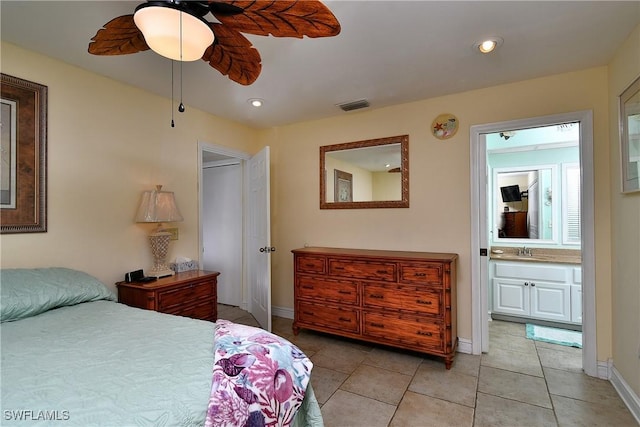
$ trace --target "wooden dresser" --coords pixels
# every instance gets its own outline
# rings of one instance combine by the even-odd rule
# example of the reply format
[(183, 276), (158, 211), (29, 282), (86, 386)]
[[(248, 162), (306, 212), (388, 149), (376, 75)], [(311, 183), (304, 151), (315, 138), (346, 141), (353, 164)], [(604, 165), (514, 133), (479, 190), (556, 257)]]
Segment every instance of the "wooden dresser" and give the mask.
[(502, 212), (502, 224), (501, 237), (524, 238), (528, 238), (527, 217), (528, 212), (523, 211)]
[(309, 329), (417, 351), (443, 357), (447, 370), (451, 367), (457, 346), (456, 283), (457, 254), (347, 249), (310, 247), (294, 250), (294, 295), (295, 301), (293, 331), (297, 335), (301, 328)]
[(137, 282), (120, 282), (116, 283), (118, 290), (118, 298), (119, 302), (136, 307), (171, 314), (205, 320), (213, 321), (217, 320), (217, 276), (221, 273), (206, 271), (188, 271), (177, 273), (173, 276), (165, 277), (152, 282), (141, 283)]

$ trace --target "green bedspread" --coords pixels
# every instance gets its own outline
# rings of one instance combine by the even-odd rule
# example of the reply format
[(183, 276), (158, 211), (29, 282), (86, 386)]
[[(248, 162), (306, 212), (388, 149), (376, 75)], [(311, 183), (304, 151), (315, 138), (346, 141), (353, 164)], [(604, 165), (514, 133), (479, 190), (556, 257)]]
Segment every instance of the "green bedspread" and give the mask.
[[(1, 425), (128, 426), (203, 426), (211, 387), (214, 327), (213, 323), (131, 308), (111, 301), (94, 301), (58, 308), (19, 320), (2, 323), (0, 327), (1, 343)], [(322, 417), (310, 385), (305, 400), (294, 426), (322, 426)]]

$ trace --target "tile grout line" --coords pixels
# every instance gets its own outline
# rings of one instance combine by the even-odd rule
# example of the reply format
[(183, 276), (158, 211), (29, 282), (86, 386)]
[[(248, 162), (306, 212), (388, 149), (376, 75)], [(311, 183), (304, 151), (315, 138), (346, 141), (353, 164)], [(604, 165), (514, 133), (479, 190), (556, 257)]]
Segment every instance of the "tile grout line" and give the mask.
[(534, 346), (537, 358), (540, 364), (547, 393), (555, 421), (556, 421), (556, 425), (560, 425), (553, 400), (551, 397), (551, 395), (547, 378), (543, 364), (538, 351), (538, 347), (534, 339)]

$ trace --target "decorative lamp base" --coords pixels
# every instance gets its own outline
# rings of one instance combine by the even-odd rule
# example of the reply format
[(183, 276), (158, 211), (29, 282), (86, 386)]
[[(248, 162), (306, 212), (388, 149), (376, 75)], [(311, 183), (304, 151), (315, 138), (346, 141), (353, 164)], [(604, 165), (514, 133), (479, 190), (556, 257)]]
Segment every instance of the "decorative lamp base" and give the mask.
[(150, 277), (156, 277), (156, 278), (174, 275), (176, 273), (166, 264), (166, 257), (170, 240), (171, 233), (161, 231), (157, 231), (149, 235), (149, 240), (152, 256), (153, 254), (154, 262), (153, 268), (145, 274)]

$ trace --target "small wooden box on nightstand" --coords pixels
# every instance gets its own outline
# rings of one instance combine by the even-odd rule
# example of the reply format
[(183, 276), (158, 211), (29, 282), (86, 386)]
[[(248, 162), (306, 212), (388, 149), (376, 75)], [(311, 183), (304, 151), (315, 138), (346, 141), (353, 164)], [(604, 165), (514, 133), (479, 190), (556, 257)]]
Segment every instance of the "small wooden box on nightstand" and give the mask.
[(131, 306), (171, 314), (205, 320), (213, 321), (217, 320), (217, 276), (221, 273), (217, 272), (197, 270), (177, 273), (173, 276), (161, 278), (155, 281), (142, 283), (138, 282), (120, 282), (116, 283), (118, 290), (118, 301)]

